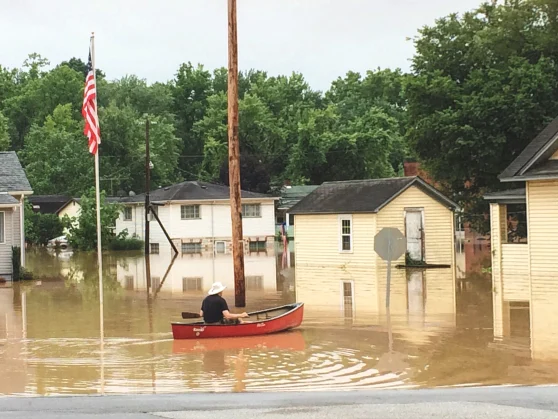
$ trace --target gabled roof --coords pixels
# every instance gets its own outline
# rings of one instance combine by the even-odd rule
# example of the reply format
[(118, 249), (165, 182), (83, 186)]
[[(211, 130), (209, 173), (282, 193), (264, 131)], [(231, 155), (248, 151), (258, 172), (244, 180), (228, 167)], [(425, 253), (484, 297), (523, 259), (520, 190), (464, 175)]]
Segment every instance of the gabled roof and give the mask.
[[(517, 181), (526, 180), (532, 178), (539, 178), (558, 177), (558, 166), (552, 165), (548, 166), (548, 160), (558, 149), (558, 117), (551, 122), (539, 133), (498, 177), (502, 182), (511, 181)], [(547, 167), (540, 171), (540, 165)]]
[(32, 188), (21, 165), (17, 155), (14, 151), (9, 151), (7, 152), (0, 152), (0, 190), (4, 190), (10, 192), (23, 192), (32, 193)]
[(296, 186), (284, 186), (281, 190), (281, 197), (279, 201), (279, 209), (285, 210), (290, 208), (300, 201), (303, 198), (312, 192), (320, 186), (318, 185), (298, 185)]
[[(155, 202), (181, 201), (196, 200), (225, 200), (230, 198), (230, 191), (228, 186), (214, 184), (206, 182), (194, 181), (187, 181), (155, 190), (150, 192), (150, 201)], [(279, 199), (271, 196), (247, 191), (241, 191), (241, 198), (250, 199)], [(137, 203), (145, 201), (145, 194), (140, 194), (131, 197), (123, 198), (121, 202), (128, 203)]]
[(452, 209), (458, 208), (457, 204), (442, 194), (436, 189), (418, 177), (408, 177), (332, 182), (326, 182), (304, 198), (290, 210), (290, 214), (331, 214), (354, 213), (375, 213), (379, 211), (407, 189), (413, 186), (417, 187), (437, 201)]

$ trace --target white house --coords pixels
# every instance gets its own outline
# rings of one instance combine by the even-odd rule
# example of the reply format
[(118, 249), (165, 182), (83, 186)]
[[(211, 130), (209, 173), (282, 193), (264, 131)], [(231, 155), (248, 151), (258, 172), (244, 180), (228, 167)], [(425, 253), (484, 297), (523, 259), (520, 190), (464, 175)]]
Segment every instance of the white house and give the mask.
[[(232, 228), (229, 191), (227, 186), (195, 181), (186, 181), (181, 183), (155, 190), (150, 193), (150, 199), (157, 211), (158, 216), (170, 237), (182, 253), (197, 253), (214, 250), (218, 253), (227, 253), (231, 250)], [(273, 245), (275, 230), (275, 201), (279, 198), (246, 191), (241, 191), (242, 206), (243, 234), (247, 247), (253, 250)], [(144, 210), (145, 194), (125, 198), (119, 202), (125, 207), (116, 222), (115, 234), (126, 230), (130, 236), (135, 235), (144, 240), (145, 221)], [(152, 253), (158, 253), (160, 247), (167, 246), (168, 241), (152, 213), (150, 217), (150, 241)]]
[(12, 247), (19, 247), (21, 250), (21, 266), (25, 265), (25, 239), (24, 216), (24, 199), (26, 195), (32, 195), (32, 190), (30, 184), (15, 152), (0, 152), (0, 277), (7, 279), (12, 279), (13, 264), (12, 263)]

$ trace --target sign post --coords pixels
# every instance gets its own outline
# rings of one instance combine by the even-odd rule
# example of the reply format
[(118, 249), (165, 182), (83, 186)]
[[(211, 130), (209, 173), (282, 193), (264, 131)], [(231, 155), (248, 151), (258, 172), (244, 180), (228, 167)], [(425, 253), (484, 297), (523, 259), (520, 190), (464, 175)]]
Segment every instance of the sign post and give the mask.
[(381, 258), (387, 262), (387, 274), (386, 297), (386, 308), (389, 309), (390, 305), (390, 293), (391, 271), (391, 262), (400, 258), (407, 251), (407, 241), (405, 236), (396, 228), (388, 227), (382, 229), (374, 238), (374, 250)]

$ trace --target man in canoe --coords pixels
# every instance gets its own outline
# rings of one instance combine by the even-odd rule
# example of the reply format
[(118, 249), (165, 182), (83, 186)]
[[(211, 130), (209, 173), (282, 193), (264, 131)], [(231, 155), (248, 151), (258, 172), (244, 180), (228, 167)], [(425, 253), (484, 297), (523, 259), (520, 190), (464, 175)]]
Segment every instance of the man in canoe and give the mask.
[(222, 296), (223, 291), (227, 288), (221, 282), (215, 282), (212, 286), (208, 293), (208, 295), (203, 301), (201, 306), (200, 315), (206, 324), (231, 324), (242, 323), (241, 319), (250, 316), (245, 312), (238, 314), (234, 314), (229, 312), (227, 301)]

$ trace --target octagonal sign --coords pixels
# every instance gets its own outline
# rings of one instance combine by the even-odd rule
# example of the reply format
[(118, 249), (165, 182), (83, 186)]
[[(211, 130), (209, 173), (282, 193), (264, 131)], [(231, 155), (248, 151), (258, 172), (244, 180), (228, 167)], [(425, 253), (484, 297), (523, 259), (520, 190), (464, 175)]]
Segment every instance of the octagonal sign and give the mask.
[(382, 229), (379, 233), (377, 233), (374, 239), (374, 250), (383, 260), (390, 261), (399, 259), (407, 250), (407, 242), (406, 238), (398, 228), (387, 227)]

